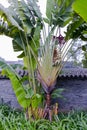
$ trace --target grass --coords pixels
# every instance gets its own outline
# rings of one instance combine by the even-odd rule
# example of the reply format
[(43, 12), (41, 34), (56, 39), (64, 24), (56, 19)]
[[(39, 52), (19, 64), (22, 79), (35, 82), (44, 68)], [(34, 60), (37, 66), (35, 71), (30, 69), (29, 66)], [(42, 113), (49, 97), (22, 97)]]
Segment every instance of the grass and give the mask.
[(0, 105), (0, 130), (87, 130), (87, 112), (81, 111), (82, 112), (77, 112), (73, 111), (67, 114), (62, 114), (62, 113), (55, 117), (54, 121), (52, 122), (47, 121), (49, 120), (44, 120), (44, 119), (31, 122), (26, 120), (24, 113), (20, 111), (11, 109), (10, 107), (4, 105)]

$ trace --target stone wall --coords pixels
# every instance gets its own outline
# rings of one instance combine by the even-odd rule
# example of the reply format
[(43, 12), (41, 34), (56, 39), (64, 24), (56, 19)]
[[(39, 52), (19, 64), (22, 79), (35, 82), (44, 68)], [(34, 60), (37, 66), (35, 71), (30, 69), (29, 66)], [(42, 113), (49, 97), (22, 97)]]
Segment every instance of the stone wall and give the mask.
[(4, 103), (10, 105), (12, 107), (16, 108), (20, 108), (20, 107), (17, 101), (14, 93), (12, 88), (11, 83), (9, 79), (0, 79), (0, 103)]
[[(56, 87), (59, 88), (64, 88), (64, 91), (62, 93), (63, 98), (57, 98), (51, 101), (54, 102), (52, 103), (58, 102), (59, 106), (59, 111), (63, 111), (65, 112), (69, 111), (73, 109), (82, 109), (87, 110), (87, 78), (67, 78), (61, 77), (63, 78), (58, 78)], [(17, 101), (14, 93), (12, 89), (11, 84), (9, 79), (0, 79), (0, 102), (2, 102), (10, 105), (11, 107), (20, 108), (20, 106)]]
[(64, 88), (64, 91), (62, 93), (63, 98), (56, 98), (54, 101), (54, 102), (58, 102), (59, 106), (59, 111), (66, 111), (64, 112), (69, 111), (73, 109), (77, 109), (76, 110), (80, 109), (87, 110), (87, 78), (83, 78), (79, 77), (80, 78), (58, 78), (56, 87), (59, 88)]

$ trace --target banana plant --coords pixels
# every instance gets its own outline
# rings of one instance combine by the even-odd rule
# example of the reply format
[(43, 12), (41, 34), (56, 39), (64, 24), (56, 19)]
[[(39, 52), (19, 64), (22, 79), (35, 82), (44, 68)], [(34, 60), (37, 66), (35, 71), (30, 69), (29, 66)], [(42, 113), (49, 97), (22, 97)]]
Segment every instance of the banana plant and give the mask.
[[(42, 19), (40, 11), (35, 0), (33, 1), (27, 1), (27, 3), (23, 0), (20, 1), (16, 0), (10, 0), (8, 1), (10, 5), (8, 8), (6, 8), (0, 4), (0, 34), (3, 34), (12, 38), (12, 42), (14, 51), (19, 51), (22, 53), (17, 57), (23, 58), (24, 62), (24, 66), (25, 64), (28, 71), (28, 79), (29, 81), (27, 86), (24, 85), (21, 81), (21, 77), (19, 77), (17, 73), (14, 73), (13, 69), (9, 66), (10, 67), (5, 67), (8, 66), (5, 62), (1, 60), (1, 65), (3, 64), (4, 68), (1, 66), (4, 71), (4, 75), (5, 73), (10, 79), (12, 83), (13, 89), (16, 95), (17, 99), (19, 103), (23, 108), (27, 110), (28, 114), (28, 117), (31, 117), (35, 115), (33, 113), (35, 112), (34, 108), (35, 110), (41, 101), (41, 95), (37, 93), (36, 92), (36, 82), (35, 78), (34, 73), (36, 66), (36, 58), (38, 55), (38, 51), (37, 51), (39, 47), (40, 31), (42, 27), (41, 19)], [(30, 110), (34, 112), (28, 112), (28, 108), (29, 109), (31, 108), (33, 109)], [(34, 56), (33, 56), (35, 52), (36, 57)]]
[[(27, 113), (28, 111), (27, 118), (31, 119), (32, 115), (34, 118), (35, 114), (34, 113), (37, 109), (40, 104), (41, 104), (42, 96), (38, 93), (35, 94), (32, 87), (31, 88), (28, 84), (24, 84), (25, 79), (23, 78), (15, 71), (14, 70), (11, 66), (12, 65), (10, 65), (5, 62), (6, 61), (0, 58), (0, 66), (2, 70), (2, 74), (7, 76), (11, 81), (12, 87), (16, 96), (17, 100), (20, 105), (26, 112)], [(32, 111), (29, 111), (30, 110)]]

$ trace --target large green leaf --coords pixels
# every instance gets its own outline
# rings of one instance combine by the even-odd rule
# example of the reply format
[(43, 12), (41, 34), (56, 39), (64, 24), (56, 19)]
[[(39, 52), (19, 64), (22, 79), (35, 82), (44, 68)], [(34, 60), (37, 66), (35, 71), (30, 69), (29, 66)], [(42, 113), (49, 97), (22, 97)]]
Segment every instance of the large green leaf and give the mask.
[[(83, 22), (83, 19), (82, 18), (77, 16), (77, 19), (72, 21), (72, 23), (70, 23), (67, 27), (67, 31), (64, 33), (66, 33), (65, 40), (68, 40), (72, 38), (74, 39), (79, 37), (80, 35), (78, 33), (77, 35), (78, 30), (77, 32), (76, 29), (81, 30), (79, 28)], [(76, 35), (75, 32), (75, 30), (76, 31)], [(81, 34), (81, 32), (79, 33)], [(75, 35), (74, 36), (74, 34), (75, 34)]]
[(41, 95), (37, 94), (32, 97), (32, 102), (31, 103), (33, 108), (37, 108), (41, 103), (42, 99)]
[(8, 77), (10, 78), (14, 92), (18, 101), (18, 102), (23, 108), (27, 108), (30, 104), (30, 100), (26, 98), (26, 92), (25, 92), (23, 84), (21, 83), (21, 79), (18, 75), (13, 69), (10, 65), (7, 64), (4, 60), (0, 59), (0, 66), (3, 70), (2, 73)]
[(12, 39), (13, 47), (15, 52), (20, 51), (24, 50), (23, 49), (23, 47), (21, 43), (20, 38), (15, 37), (17, 38), (13, 40)]
[(69, 23), (71, 21), (72, 17), (72, 7), (71, 7), (74, 0), (47, 0), (46, 14), (47, 18), (48, 19), (43, 19), (47, 21), (45, 22), (50, 22), (48, 23), (55, 26), (59, 25), (57, 26), (63, 27)]
[(27, 0), (28, 7), (32, 8), (30, 9), (33, 10), (35, 16), (39, 18), (41, 21), (42, 17), (38, 4), (37, 6), (37, 0)]
[(46, 9), (46, 15), (51, 21), (52, 13), (52, 12), (54, 8), (54, 3), (55, 5), (54, 0), (47, 0)]
[(27, 100), (26, 96), (26, 92), (25, 92), (23, 87), (25, 87), (20, 83), (20, 79), (18, 79), (18, 77), (13, 73), (7, 69), (6, 70), (7, 74), (8, 72), (8, 77), (10, 78), (14, 92), (18, 101), (18, 102), (23, 108), (27, 108), (30, 104), (30, 102), (29, 97)]
[(59, 98), (63, 97), (62, 94), (62, 92), (65, 90), (62, 88), (57, 88), (59, 89), (55, 89), (52, 94), (52, 96), (51, 94), (52, 98)]
[(6, 8), (0, 4), (0, 12), (4, 12), (4, 13), (8, 19), (12, 24), (14, 26), (18, 28), (18, 29), (23, 31), (23, 30), (19, 24), (12, 16), (11, 14), (10, 16), (10, 13), (9, 8)]
[[(1, 5), (0, 5), (0, 18), (1, 16), (0, 20), (1, 18), (0, 23), (0, 35), (2, 35), (3, 34), (12, 38), (17, 34), (18, 30), (18, 28), (12, 24), (10, 20), (7, 16), (9, 13), (7, 7), (6, 9)], [(9, 9), (12, 13), (13, 12), (15, 12), (13, 11)], [(14, 17), (16, 15), (13, 13)], [(5, 11), (4, 10), (6, 10), (6, 14)], [(2, 9), (3, 7), (3, 10), (1, 10)], [(10, 14), (11, 16), (11, 13)]]
[(75, 0), (75, 1), (72, 7), (73, 7), (73, 8), (76, 12), (77, 13), (87, 22), (87, 0)]

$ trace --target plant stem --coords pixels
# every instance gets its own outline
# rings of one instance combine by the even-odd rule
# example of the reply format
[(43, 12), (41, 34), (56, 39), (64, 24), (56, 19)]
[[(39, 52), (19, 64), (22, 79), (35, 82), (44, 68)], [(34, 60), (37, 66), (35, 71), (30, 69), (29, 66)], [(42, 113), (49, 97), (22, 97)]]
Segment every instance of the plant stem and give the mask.
[(51, 96), (48, 92), (46, 95), (46, 102), (47, 108), (50, 108), (51, 100)]

